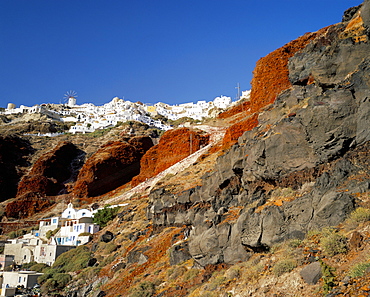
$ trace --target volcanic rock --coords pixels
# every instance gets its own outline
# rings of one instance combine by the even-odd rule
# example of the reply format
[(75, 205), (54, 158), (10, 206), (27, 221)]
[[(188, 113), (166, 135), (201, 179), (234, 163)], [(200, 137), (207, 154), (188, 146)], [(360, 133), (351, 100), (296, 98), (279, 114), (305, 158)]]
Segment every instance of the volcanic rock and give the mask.
[(191, 130), (187, 128), (177, 128), (179, 129), (170, 130), (164, 133), (158, 144), (149, 149), (140, 162), (140, 174), (132, 180), (132, 185), (134, 186), (156, 175), (166, 169), (200, 149), (202, 147), (208, 144), (209, 140), (209, 135), (204, 135), (203, 132)]
[(15, 197), (16, 195), (18, 183), (22, 175), (21, 167), (25, 167), (29, 165), (27, 158), (33, 151), (33, 149), (28, 141), (19, 137), (15, 136), (0, 136), (0, 201)]
[(48, 196), (54, 196), (61, 192), (65, 187), (64, 184), (73, 174), (73, 169), (71, 166), (72, 161), (79, 157), (81, 153), (79, 149), (73, 144), (69, 142), (61, 142), (53, 149), (47, 153), (43, 154), (34, 164), (31, 170), (28, 174), (24, 175), (18, 185), (17, 195), (15, 200), (7, 204), (6, 209), (6, 214), (8, 217), (19, 218), (27, 217), (39, 212), (52, 205), (53, 203), (52, 199), (46, 198)]
[(300, 272), (300, 274), (304, 281), (309, 284), (316, 284), (318, 281), (322, 276), (321, 266), (319, 262), (314, 262), (304, 267)]
[(60, 142), (54, 149), (43, 155), (36, 161), (29, 173), (23, 177), (18, 187), (17, 197), (29, 192), (38, 193), (43, 196), (50, 196), (57, 195), (63, 188), (63, 182), (67, 181), (71, 176), (73, 172), (72, 171), (71, 164), (74, 159), (78, 157), (81, 152), (75, 145), (70, 142)]
[[(370, 60), (368, 56), (370, 45), (368, 41), (370, 17), (370, 1), (366, 1), (363, 6), (351, 14), (352, 18), (346, 21), (303, 36), (258, 61), (252, 82), (250, 113), (256, 112), (255, 122), (226, 153), (218, 158), (214, 171), (203, 176), (202, 185), (182, 193), (172, 193), (165, 189), (158, 189), (150, 193), (147, 215), (157, 226), (187, 225), (192, 227), (189, 238), (189, 253), (202, 266), (224, 262), (232, 264), (248, 259), (250, 253), (266, 250), (276, 243), (293, 238), (303, 238), (309, 230), (338, 225), (356, 208), (356, 196), (369, 190), (369, 180), (365, 178), (352, 178), (363, 173), (369, 177), (370, 126)], [(275, 201), (275, 192), (285, 190), (291, 192), (287, 195)]]
[(89, 158), (81, 169), (78, 175), (76, 184), (73, 190), (73, 194), (77, 197), (96, 197), (125, 184), (125, 183), (130, 182), (133, 177), (139, 174), (140, 170), (140, 161), (145, 152), (153, 145), (152, 140), (148, 137), (136, 137), (127, 141), (112, 141), (105, 144), (94, 154)]

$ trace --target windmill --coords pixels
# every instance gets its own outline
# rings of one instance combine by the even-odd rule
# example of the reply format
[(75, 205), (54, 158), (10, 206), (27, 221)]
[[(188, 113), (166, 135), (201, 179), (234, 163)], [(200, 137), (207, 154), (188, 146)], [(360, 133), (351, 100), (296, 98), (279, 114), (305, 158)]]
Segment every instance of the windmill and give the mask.
[(64, 101), (65, 103), (68, 102), (67, 105), (70, 107), (72, 107), (76, 105), (76, 99), (78, 96), (77, 97), (77, 92), (76, 92), (72, 90), (69, 91), (65, 93), (67, 94), (64, 94)]

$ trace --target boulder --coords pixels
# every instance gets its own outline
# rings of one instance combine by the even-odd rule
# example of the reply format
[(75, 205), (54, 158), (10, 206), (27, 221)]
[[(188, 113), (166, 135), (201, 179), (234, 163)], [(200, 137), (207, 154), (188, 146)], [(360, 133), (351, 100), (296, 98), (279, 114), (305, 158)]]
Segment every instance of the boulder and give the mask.
[(105, 233), (100, 236), (100, 241), (107, 243), (113, 240), (114, 238), (114, 234), (112, 232), (108, 231), (105, 232)]
[(182, 242), (184, 243), (177, 244), (173, 246), (170, 250), (170, 264), (171, 266), (179, 264), (192, 258), (191, 257), (191, 256), (188, 249), (188, 245), (187, 242)]
[(317, 283), (322, 276), (322, 272), (320, 263), (318, 262), (314, 262), (304, 267), (300, 272), (300, 274), (304, 281), (308, 284), (312, 285)]

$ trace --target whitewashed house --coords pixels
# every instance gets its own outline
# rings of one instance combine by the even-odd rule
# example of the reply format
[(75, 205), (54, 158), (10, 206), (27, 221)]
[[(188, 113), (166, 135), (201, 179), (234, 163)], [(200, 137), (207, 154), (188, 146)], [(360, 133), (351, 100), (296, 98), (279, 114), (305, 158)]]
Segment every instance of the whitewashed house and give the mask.
[(221, 108), (224, 109), (230, 106), (230, 105), (232, 101), (231, 97), (229, 97), (221, 95), (220, 97), (216, 97), (213, 101), (215, 107)]
[(75, 246), (87, 243), (90, 240), (89, 235), (79, 235), (83, 233), (88, 233), (93, 234), (99, 231), (99, 226), (93, 223), (93, 213), (86, 209), (75, 210), (70, 202), (67, 208), (62, 214), (61, 217), (62, 224), (59, 231), (54, 235), (55, 244), (60, 245), (75, 245)]
[(18, 286), (22, 286), (25, 288), (31, 288), (35, 286), (38, 282), (38, 277), (39, 277), (44, 274), (33, 271), (12, 271), (10, 272), (4, 272), (2, 273), (2, 277), (0, 279), (0, 284), (2, 289), (1, 296), (14, 296), (14, 295), (10, 294), (9, 289), (11, 288), (15, 288), (12, 291), (15, 294), (15, 289)]
[[(31, 234), (27, 234), (19, 238), (10, 240), (5, 244), (4, 253), (3, 261), (5, 266), (6, 257), (13, 257), (14, 262), (19, 265), (33, 261), (50, 265), (54, 263), (56, 258), (61, 254), (89, 241), (91, 235), (99, 231), (99, 226), (93, 223), (93, 213), (87, 209), (75, 210), (70, 202), (60, 217), (52, 217), (41, 220), (39, 226), (39, 230), (35, 231)], [(49, 231), (56, 231), (56, 234), (49, 239), (46, 236)]]

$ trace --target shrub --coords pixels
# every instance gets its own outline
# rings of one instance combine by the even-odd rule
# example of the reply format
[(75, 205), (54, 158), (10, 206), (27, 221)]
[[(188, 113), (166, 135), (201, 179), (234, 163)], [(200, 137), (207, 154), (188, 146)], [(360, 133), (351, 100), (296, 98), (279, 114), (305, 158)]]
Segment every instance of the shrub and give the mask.
[(347, 247), (346, 238), (342, 235), (338, 233), (332, 233), (322, 238), (320, 242), (320, 246), (321, 246), (325, 254), (331, 257), (337, 254), (346, 252), (347, 251)]
[(52, 267), (52, 269), (56, 269), (60, 272), (72, 272), (86, 268), (89, 260), (91, 256), (91, 254), (89, 250), (86, 246), (78, 246), (78, 247), (62, 254), (57, 258)]
[(353, 266), (352, 266), (349, 272), (349, 276), (353, 278), (358, 277), (362, 277), (370, 267), (370, 262), (362, 262), (357, 264)]
[(49, 293), (56, 290), (61, 289), (63, 289), (68, 283), (71, 279), (72, 279), (70, 275), (65, 273), (57, 273), (51, 278), (47, 279), (47, 281), (43, 284), (41, 288), (41, 292), (44, 294)]
[(103, 261), (100, 262), (98, 266), (99, 267), (103, 267), (111, 263), (115, 260), (116, 256), (115, 254), (112, 254), (106, 257), (104, 257)]
[(30, 270), (30, 266), (31, 267), (34, 265), (38, 264), (37, 262), (33, 261), (32, 262), (26, 263), (23, 264), (22, 267), (23, 270)]
[(351, 213), (349, 218), (348, 219), (349, 222), (358, 223), (367, 222), (365, 221), (370, 221), (370, 209), (365, 208), (361, 207), (359, 207)]
[(198, 269), (191, 269), (189, 270), (185, 273), (183, 277), (183, 281), (186, 282), (190, 280), (191, 280), (196, 277), (199, 273)]
[(207, 287), (208, 290), (213, 291), (217, 289), (227, 280), (226, 277), (219, 275), (210, 280), (206, 287)]
[(284, 259), (277, 262), (276, 263), (273, 268), (273, 272), (276, 277), (280, 276), (285, 273), (288, 272), (292, 271), (297, 265), (295, 261), (291, 259)]
[(167, 276), (170, 281), (171, 280), (175, 280), (181, 277), (187, 270), (185, 267), (181, 266), (178, 266), (173, 268), (169, 270), (168, 269)]
[(324, 295), (326, 295), (335, 285), (335, 277), (334, 273), (335, 269), (332, 267), (331, 267), (321, 260), (319, 260), (320, 262), (322, 274), (323, 286)]
[(109, 221), (113, 220), (118, 212), (119, 208), (120, 207), (116, 207), (112, 208), (108, 206), (110, 205), (106, 205), (103, 209), (98, 210), (94, 215), (93, 222), (103, 228), (106, 226)]
[(110, 243), (106, 243), (104, 246), (103, 251), (105, 254), (110, 254), (117, 250), (118, 246), (112, 242), (108, 242)]
[(23, 229), (19, 229), (19, 230), (9, 232), (7, 235), (8, 237), (12, 239), (22, 236), (27, 233), (27, 231)]
[(89, 236), (93, 235), (89, 232), (84, 232), (82, 233), (81, 233), (77, 236)]
[(60, 229), (60, 227), (57, 228), (53, 230), (48, 230), (46, 233), (46, 238), (49, 239), (57, 233)]
[(139, 285), (132, 289), (130, 296), (131, 297), (149, 297), (154, 295), (155, 291), (155, 285), (151, 282), (146, 281), (139, 284)]
[(101, 269), (102, 268), (96, 267), (89, 267), (83, 270), (82, 271), (82, 272), (77, 275), (76, 279), (79, 280), (81, 279), (82, 280), (85, 282), (90, 279), (91, 279), (97, 275), (98, 275)]
[(288, 247), (293, 248), (297, 248), (302, 244), (302, 240), (298, 239), (291, 239), (288, 243)]
[(47, 269), (51, 267), (46, 264), (42, 263), (37, 263), (33, 265), (29, 268), (32, 271), (36, 271), (41, 273), (45, 271)]

